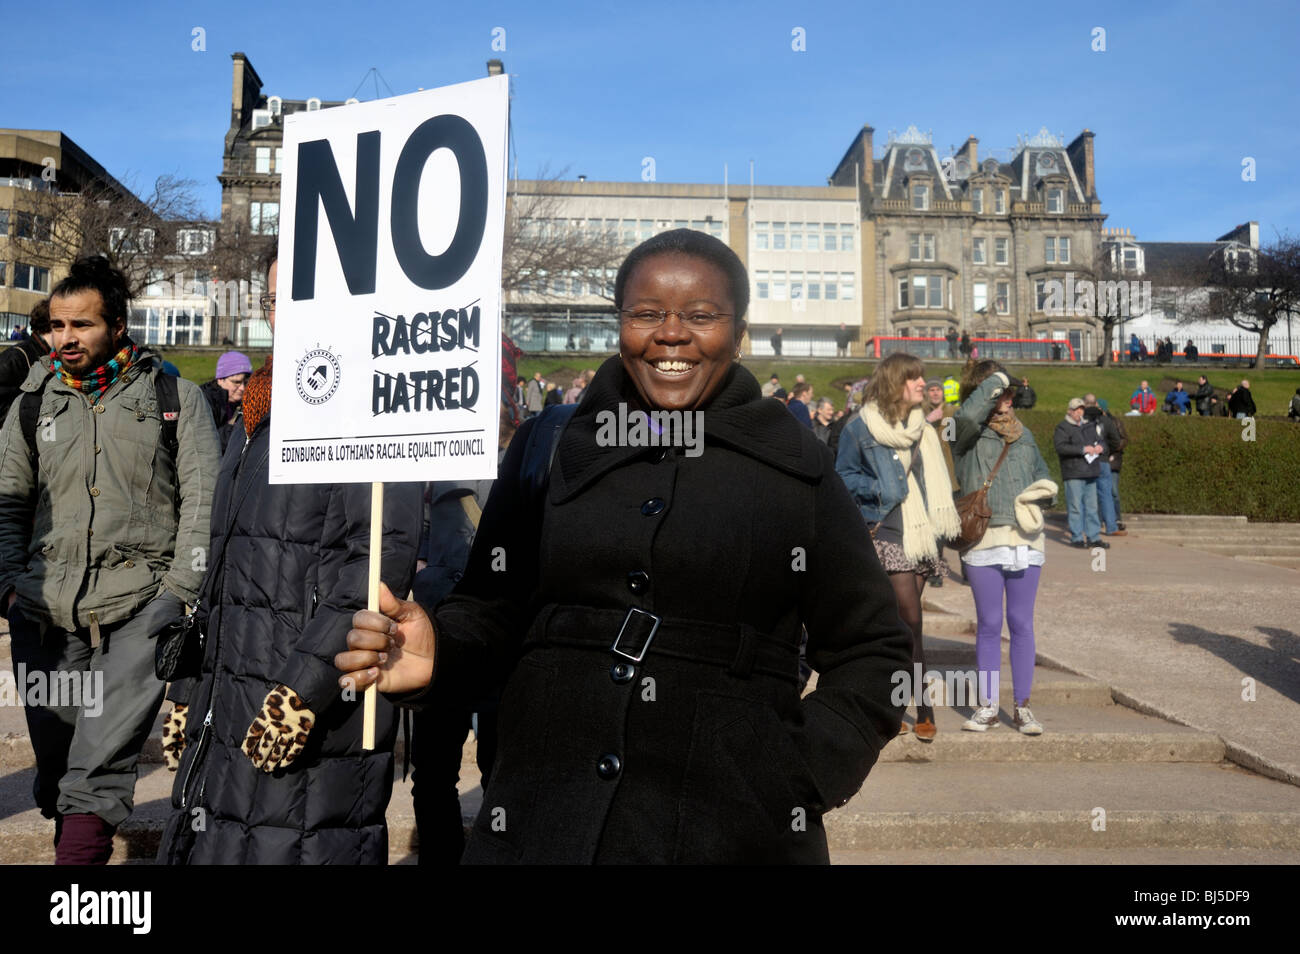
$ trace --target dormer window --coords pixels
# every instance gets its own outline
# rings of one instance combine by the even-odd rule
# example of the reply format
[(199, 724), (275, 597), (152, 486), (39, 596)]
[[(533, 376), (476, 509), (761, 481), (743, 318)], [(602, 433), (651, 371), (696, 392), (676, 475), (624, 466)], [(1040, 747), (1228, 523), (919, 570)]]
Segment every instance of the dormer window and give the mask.
[(1255, 262), (1253, 250), (1246, 248), (1230, 247), (1224, 250), (1224, 260), (1227, 271), (1245, 274), (1255, 272)]
[(1048, 213), (1059, 214), (1064, 212), (1064, 189), (1059, 187), (1050, 187), (1046, 189), (1046, 210)]
[(911, 206), (914, 211), (928, 211), (930, 208), (930, 186), (927, 184), (916, 183), (911, 185), (910, 189), (911, 195)]
[(306, 103), (306, 112), (312, 112), (319, 111), (321, 107), (321, 99), (313, 97), (308, 99)]
[(1112, 266), (1122, 273), (1134, 272), (1140, 274), (1143, 270), (1143, 259), (1141, 247), (1136, 246), (1116, 246), (1111, 249)]
[(981, 188), (975, 188), (972, 193), (972, 209), (975, 214), (982, 214), (984, 210), (984, 190)]
[(272, 117), (279, 117), (282, 113), (282, 98), (278, 96), (272, 96), (268, 98), (268, 111)]
[(998, 188), (995, 192), (995, 213), (999, 215), (1005, 215), (1007, 212), (1007, 197), (1006, 190)]
[(177, 231), (177, 251), (184, 255), (197, 255), (206, 254), (212, 250), (212, 232), (207, 229), (183, 229)]
[(266, 109), (256, 109), (252, 111), (251, 123), (251, 127), (254, 131), (271, 125), (272, 119), (270, 110)]

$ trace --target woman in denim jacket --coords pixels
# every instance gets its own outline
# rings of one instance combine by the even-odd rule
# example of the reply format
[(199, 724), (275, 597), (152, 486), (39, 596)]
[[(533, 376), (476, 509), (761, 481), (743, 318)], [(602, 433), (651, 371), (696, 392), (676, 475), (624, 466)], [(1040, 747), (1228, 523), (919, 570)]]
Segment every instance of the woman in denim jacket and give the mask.
[(937, 432), (926, 421), (921, 406), (925, 388), (924, 367), (919, 358), (896, 352), (883, 360), (870, 381), (862, 408), (845, 428), (838, 447), (837, 469), (867, 522), (877, 554), (892, 583), (898, 603), (900, 616), (913, 635), (913, 670), (902, 683), (912, 689), (902, 697), (914, 696), (917, 707), (916, 736), (923, 741), (932, 741), (936, 733), (931, 692), (917, 684), (925, 670), (923, 653), (921, 595), (927, 579), (941, 571), (937, 540), (956, 536), (960, 528), (952, 497), (952, 488)]

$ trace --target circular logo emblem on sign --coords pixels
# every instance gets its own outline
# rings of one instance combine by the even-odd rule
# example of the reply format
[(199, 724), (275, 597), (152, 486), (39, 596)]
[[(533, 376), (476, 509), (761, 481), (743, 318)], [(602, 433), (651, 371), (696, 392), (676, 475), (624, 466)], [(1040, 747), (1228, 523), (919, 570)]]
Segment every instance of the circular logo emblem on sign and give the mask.
[(308, 352), (297, 364), (296, 381), (297, 390), (301, 398), (310, 405), (321, 405), (330, 399), (338, 388), (340, 376), (340, 366), (337, 358), (331, 351), (321, 348), (317, 348)]

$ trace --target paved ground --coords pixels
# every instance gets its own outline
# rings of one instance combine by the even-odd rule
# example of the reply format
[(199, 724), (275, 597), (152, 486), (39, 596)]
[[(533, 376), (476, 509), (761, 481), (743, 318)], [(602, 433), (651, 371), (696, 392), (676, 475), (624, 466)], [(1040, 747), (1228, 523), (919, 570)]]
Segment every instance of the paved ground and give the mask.
[[(983, 734), (960, 731), (970, 707), (957, 700), (937, 710), (938, 738), (926, 745), (909, 733), (889, 743), (860, 794), (825, 819), (835, 863), (927, 864), (1300, 864), (1300, 575), (1294, 570), (1245, 562), (1189, 547), (1207, 537), (1203, 524), (1189, 531), (1186, 548), (1170, 543), (1167, 519), (1144, 539), (1137, 518), (1130, 537), (1114, 538), (1105, 558), (1061, 545), (1062, 527), (1052, 526), (1036, 617), (1039, 647), (1032, 706), (1047, 730), (1040, 738), (1023, 737), (1008, 724), (1011, 683), (1003, 642), (1003, 725)], [(0, 863), (49, 863), (51, 825), (31, 808), (31, 752), (21, 709), (0, 705)], [(972, 595), (954, 579), (926, 593), (927, 666), (945, 672), (969, 670), (974, 662)], [(162, 768), (156, 730), (142, 760), (136, 813), (119, 832), (115, 863), (147, 863), (155, 852), (173, 777)], [(410, 863), (418, 852), (408, 783), (397, 783), (388, 813), (391, 863)], [(482, 800), (472, 738), (466, 745), (460, 785), (466, 822), (478, 811)], [(9, 668), (7, 638), (0, 634), (0, 676)], [(1242, 679), (1253, 679), (1255, 700), (1242, 700)]]
[[(1300, 786), (1300, 571), (1238, 560), (1143, 538), (1140, 518), (1132, 519), (1127, 537), (1107, 538), (1112, 548), (1098, 555), (1066, 546), (1064, 521), (1049, 522), (1047, 551), (1035, 616), (1038, 661), (1109, 684), (1119, 703), (1221, 736), (1232, 761), (1272, 777)], [(927, 588), (927, 598), (951, 612), (975, 615), (969, 588), (950, 581), (938, 589)], [(1254, 701), (1245, 701), (1246, 682), (1254, 688)]]

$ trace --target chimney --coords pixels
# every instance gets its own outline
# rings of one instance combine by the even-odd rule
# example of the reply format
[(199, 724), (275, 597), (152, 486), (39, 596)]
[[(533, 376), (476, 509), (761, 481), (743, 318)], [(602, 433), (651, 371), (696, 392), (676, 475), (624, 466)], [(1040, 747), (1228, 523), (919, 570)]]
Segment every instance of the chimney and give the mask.
[(487, 61), (487, 76), (494, 76), (500, 75), (504, 72), (503, 61), (497, 58), (494, 58)]
[(251, 112), (255, 108), (262, 89), (262, 81), (243, 52), (232, 53), (232, 97), (231, 126), (236, 129), (242, 127), (247, 121)]
[(861, 171), (863, 193), (870, 196), (874, 178), (873, 139), (874, 128), (869, 125), (864, 125), (861, 135), (862, 150)]
[(975, 171), (978, 165), (977, 146), (978, 140), (975, 136), (971, 135), (957, 152), (958, 157), (963, 156), (968, 160), (972, 171)]
[(232, 121), (242, 113), (243, 105), (244, 78), (248, 60), (243, 52), (237, 52), (232, 55), (233, 66), (232, 89)]
[(1085, 200), (1090, 201), (1096, 200), (1094, 152), (1094, 134), (1085, 128), (1067, 148), (1067, 153), (1079, 176)]

